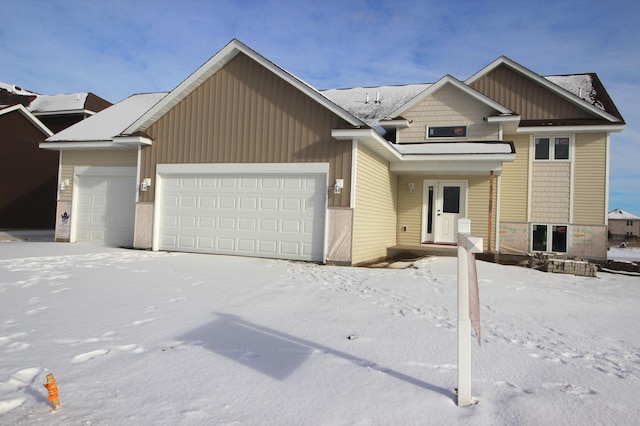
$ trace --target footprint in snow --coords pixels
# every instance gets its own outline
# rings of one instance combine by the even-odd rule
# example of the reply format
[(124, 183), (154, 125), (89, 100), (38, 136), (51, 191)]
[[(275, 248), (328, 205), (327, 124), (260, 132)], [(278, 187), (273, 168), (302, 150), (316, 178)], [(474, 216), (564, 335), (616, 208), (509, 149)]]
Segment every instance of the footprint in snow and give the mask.
[(48, 309), (48, 307), (38, 307), (38, 308), (26, 311), (25, 314), (30, 315), (34, 315), (38, 314), (43, 311)]
[(97, 350), (96, 350), (84, 353), (74, 356), (71, 362), (75, 364), (76, 363), (83, 363), (96, 358), (99, 357), (106, 355), (110, 351), (107, 349), (99, 349)]
[(25, 398), (14, 398), (16, 399), (2, 400), (0, 402), (0, 416), (18, 407), (23, 404), (26, 400)]
[(8, 381), (0, 384), (0, 390), (12, 392), (18, 391), (34, 382), (34, 381), (40, 373), (42, 369), (35, 367), (31, 368), (26, 368), (18, 371), (11, 376)]
[(140, 326), (144, 325), (157, 321), (157, 319), (155, 318), (149, 318), (147, 319), (135, 321), (133, 323), (134, 326)]
[(137, 354), (145, 352), (144, 348), (138, 345), (134, 344), (130, 344), (126, 345), (122, 345), (114, 348), (120, 351), (125, 352), (133, 353)]

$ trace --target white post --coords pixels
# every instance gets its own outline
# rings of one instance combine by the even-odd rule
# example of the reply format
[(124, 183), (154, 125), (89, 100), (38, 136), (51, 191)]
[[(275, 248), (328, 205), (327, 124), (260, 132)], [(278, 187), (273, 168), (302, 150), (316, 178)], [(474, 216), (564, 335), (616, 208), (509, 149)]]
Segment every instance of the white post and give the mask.
[(470, 232), (471, 228), (471, 222), (467, 219), (460, 219), (458, 222), (458, 245), (457, 249), (458, 281), (458, 376), (457, 405), (461, 407), (471, 405), (475, 403), (471, 396), (471, 325), (469, 305), (469, 269), (467, 252), (475, 253), (482, 252), (483, 243), (481, 238), (471, 236)]

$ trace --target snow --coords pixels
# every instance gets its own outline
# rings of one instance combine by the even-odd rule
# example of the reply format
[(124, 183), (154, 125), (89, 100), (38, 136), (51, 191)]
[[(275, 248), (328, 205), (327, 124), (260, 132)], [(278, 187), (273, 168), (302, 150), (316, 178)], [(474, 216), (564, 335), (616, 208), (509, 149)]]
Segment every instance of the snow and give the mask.
[(596, 90), (593, 86), (592, 78), (590, 74), (576, 74), (574, 75), (546, 76), (545, 79), (561, 87), (576, 96), (603, 110), (604, 110), (604, 107), (598, 99)]
[[(478, 262), (483, 346), (472, 343), (472, 394), (480, 403), (466, 408), (457, 407), (452, 391), (456, 386), (456, 258), (439, 257), (422, 259), (405, 269), (337, 267), (287, 261), (192, 254), (139, 251), (79, 244), (16, 241), (0, 243), (0, 424), (144, 424), (173, 425), (244, 424), (313, 425), (434, 424), (488, 425), (591, 424), (635, 424), (640, 414), (640, 333), (639, 320), (640, 282), (637, 277), (602, 273), (596, 278), (551, 274), (523, 268)], [(57, 379), (61, 407), (52, 412), (43, 384), (49, 372)]]
[(444, 154), (509, 154), (513, 153), (511, 144), (507, 143), (456, 142), (442, 143), (439, 142), (435, 143), (407, 144), (393, 144), (392, 146), (402, 154), (427, 154), (431, 155)]
[(325, 96), (351, 114), (363, 121), (368, 125), (384, 134), (380, 129), (380, 120), (388, 118), (390, 114), (431, 86), (431, 84), (415, 84), (411, 85), (363, 87), (344, 89), (332, 89), (319, 91)]
[(165, 96), (166, 92), (152, 93), (133, 95), (101, 111), (94, 115), (71, 126), (52, 136), (45, 141), (49, 142), (84, 141), (111, 141), (114, 137), (119, 135), (137, 119)]
[(28, 108), (34, 113), (53, 112), (72, 111), (85, 110), (85, 104), (88, 93), (77, 93), (75, 94), (45, 95), (38, 95), (38, 97), (32, 101)]
[(631, 213), (621, 209), (616, 209), (608, 213), (608, 219), (631, 220), (640, 220), (640, 217), (637, 216)]

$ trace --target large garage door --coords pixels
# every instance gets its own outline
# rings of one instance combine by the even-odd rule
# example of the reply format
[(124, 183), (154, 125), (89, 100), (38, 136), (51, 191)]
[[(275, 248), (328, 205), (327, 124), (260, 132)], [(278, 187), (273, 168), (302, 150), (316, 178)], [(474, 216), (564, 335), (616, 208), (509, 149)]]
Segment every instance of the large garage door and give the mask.
[(129, 247), (133, 245), (136, 186), (136, 168), (123, 168), (115, 167), (109, 168), (91, 167), (76, 175), (74, 183), (76, 187), (75, 202), (75, 221), (72, 217), (75, 229), (75, 241), (86, 241), (115, 246)]
[(324, 254), (324, 237), (327, 190), (327, 172), (286, 171), (286, 165), (269, 167), (257, 165), (259, 171), (226, 172), (229, 168), (211, 165), (213, 169), (222, 171), (185, 174), (169, 173), (162, 175), (158, 236), (159, 240), (158, 248), (164, 250), (238, 255), (316, 261), (322, 261)]

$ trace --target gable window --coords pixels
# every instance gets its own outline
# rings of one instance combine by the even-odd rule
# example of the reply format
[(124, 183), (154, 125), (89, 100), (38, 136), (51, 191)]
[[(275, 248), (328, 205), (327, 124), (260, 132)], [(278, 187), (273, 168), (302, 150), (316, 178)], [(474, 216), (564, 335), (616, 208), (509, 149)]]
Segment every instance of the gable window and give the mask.
[(570, 156), (570, 137), (566, 136), (557, 136), (553, 137), (535, 137), (535, 147), (534, 156), (535, 160), (569, 160)]
[(565, 225), (556, 225), (534, 224), (532, 228), (532, 247), (533, 251), (552, 252), (560, 252), (562, 253), (567, 251), (567, 231), (568, 227)]
[(428, 127), (427, 134), (427, 138), (455, 138), (466, 137), (467, 133), (467, 126), (436, 126), (434, 127)]

